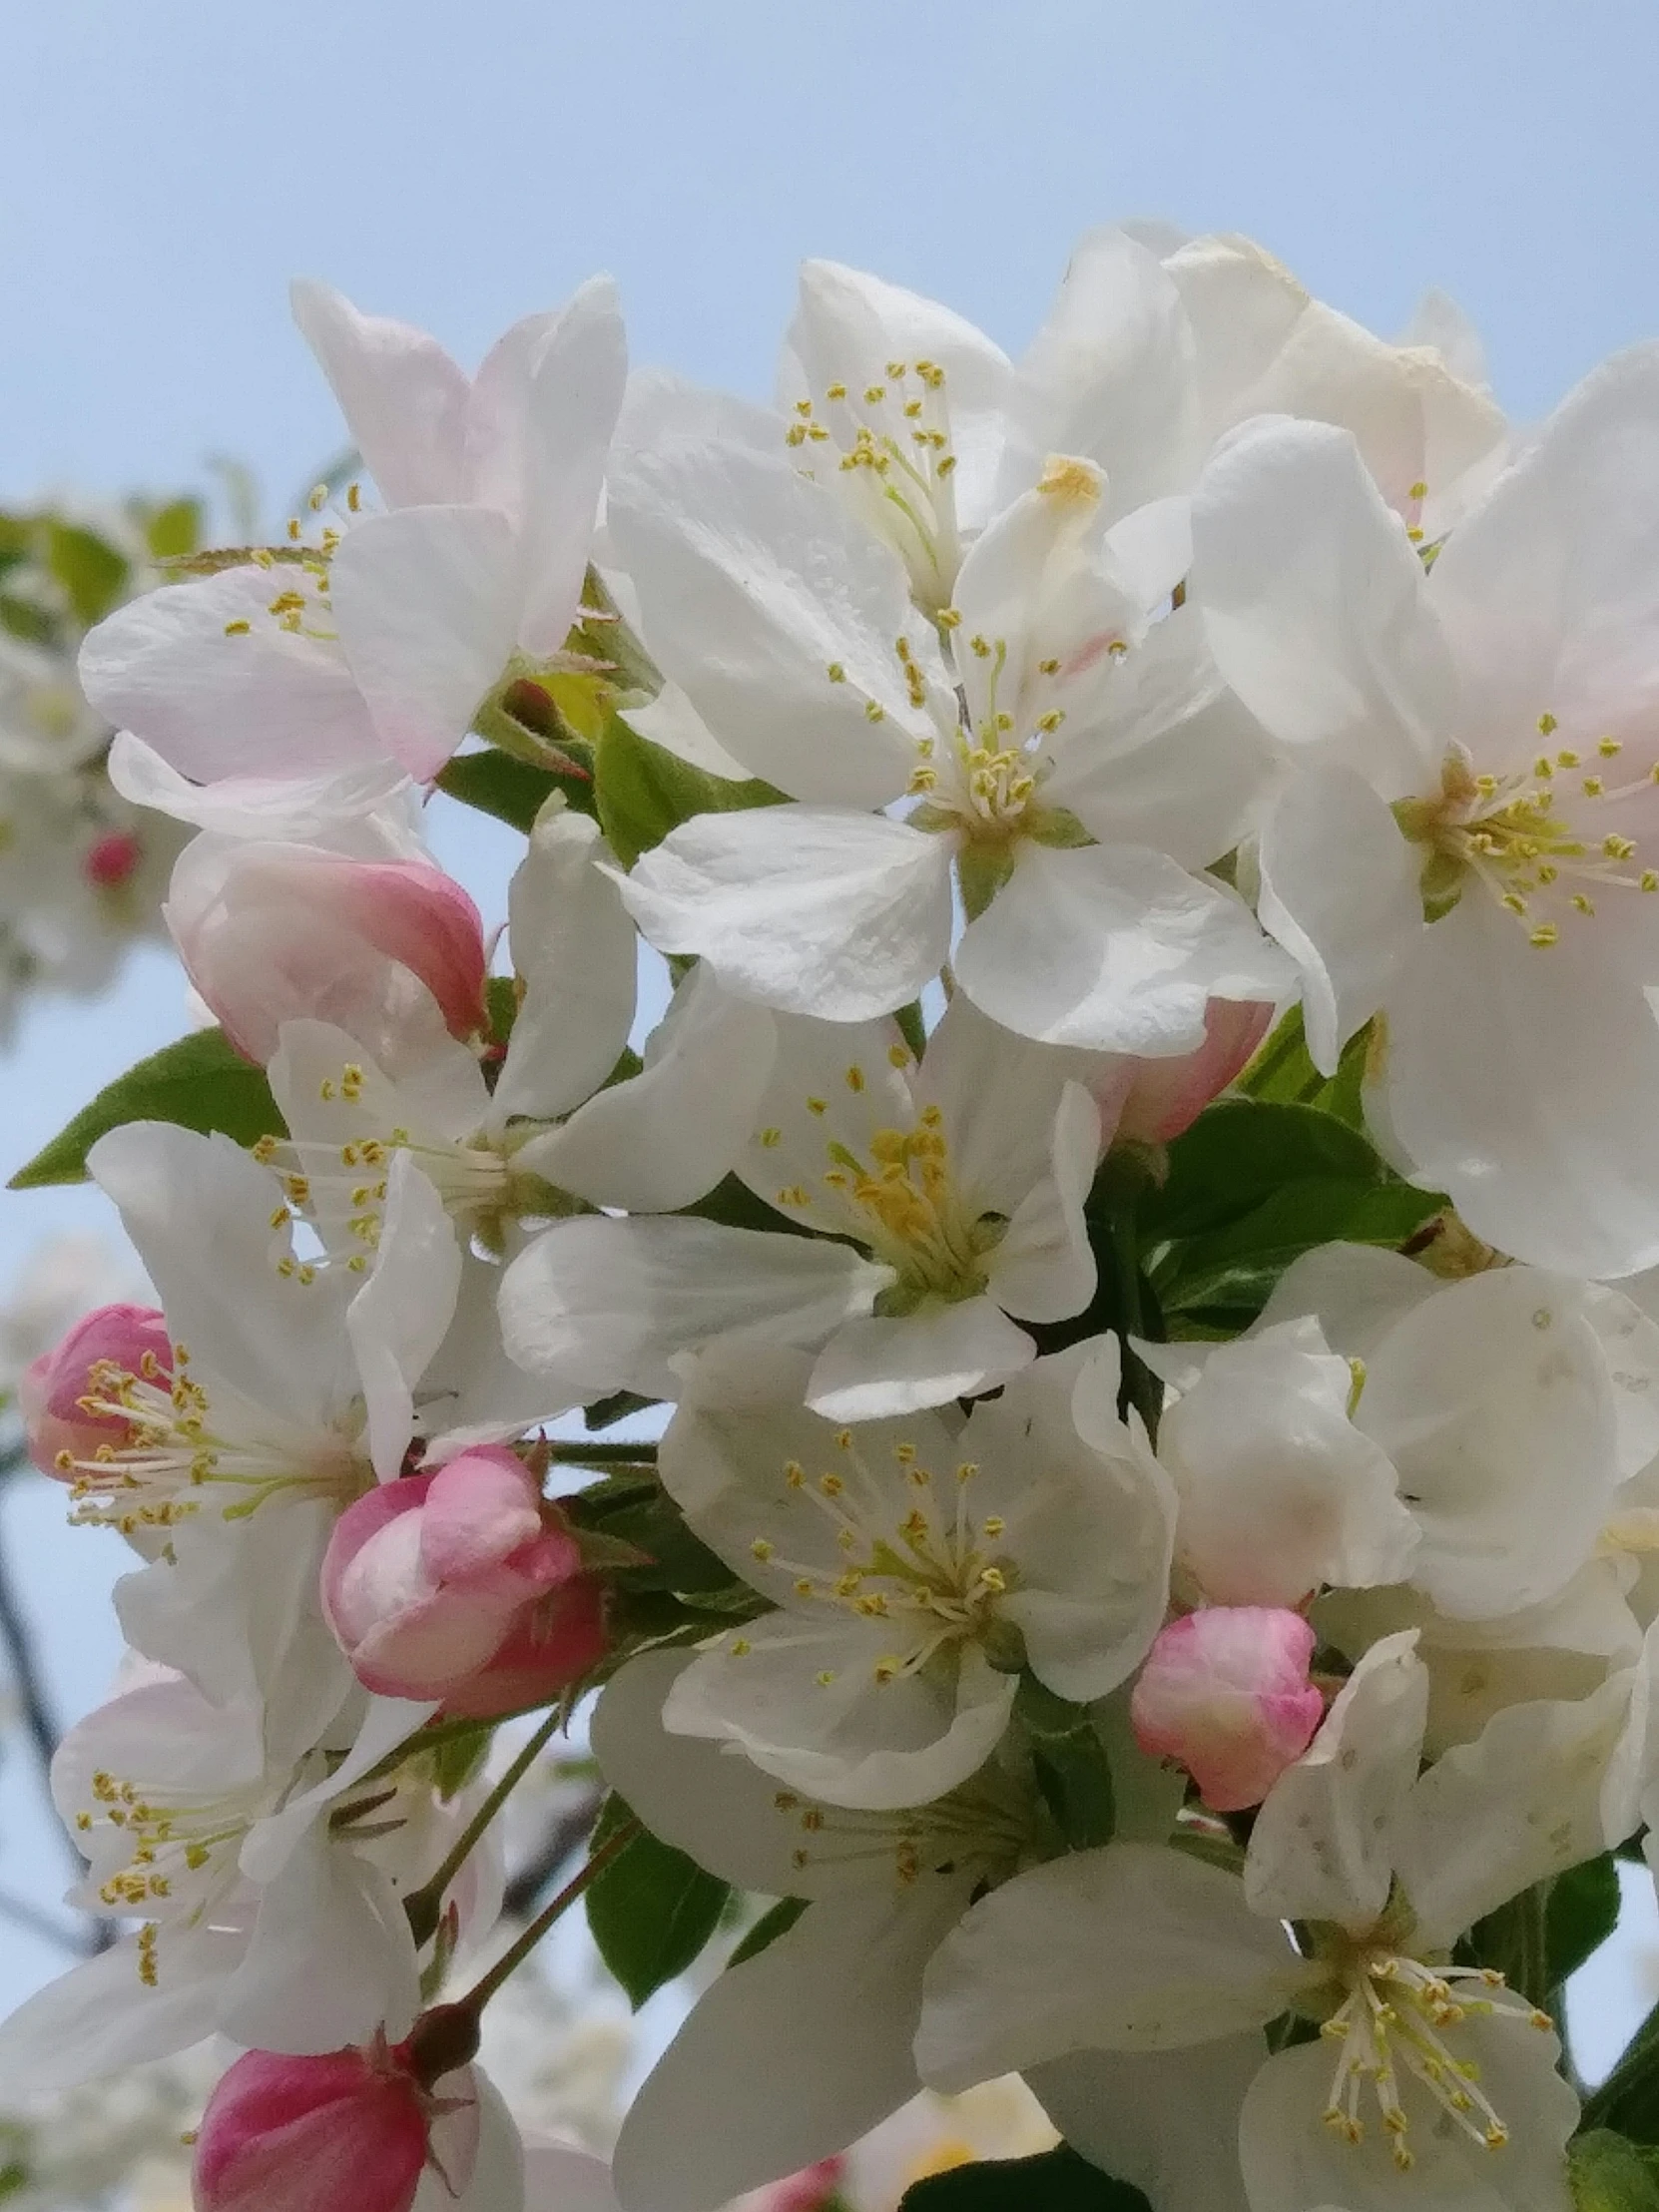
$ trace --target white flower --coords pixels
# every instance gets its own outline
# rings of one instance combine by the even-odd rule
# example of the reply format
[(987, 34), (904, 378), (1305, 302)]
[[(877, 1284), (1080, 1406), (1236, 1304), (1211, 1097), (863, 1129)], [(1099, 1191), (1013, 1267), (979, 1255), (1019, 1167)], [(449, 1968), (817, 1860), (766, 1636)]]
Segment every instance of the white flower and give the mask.
[(1475, 1233), (1518, 1257), (1586, 1276), (1629, 1273), (1659, 1258), (1659, 1230), (1643, 1098), (1659, 1079), (1659, 1030), (1645, 994), (1659, 979), (1659, 866), (1650, 866), (1659, 802), (1648, 730), (1659, 680), (1652, 485), (1659, 470), (1659, 348), (1635, 348), (1589, 377), (1427, 567), (1367, 473), (1352, 440), (1333, 430), (1270, 420), (1245, 429), (1215, 460), (1197, 504), (1193, 582), (1219, 663), (1238, 693), (1301, 762), (1261, 830), (1262, 917), (1303, 965), (1310, 1044), (1322, 1068), (1367, 1016), (1382, 1010), (1381, 1114), (1391, 1140), (1426, 1185), (1447, 1189)]
[(677, 1396), (687, 1357), (726, 1334), (816, 1350), (808, 1401), (830, 1417), (860, 1419), (940, 1402), (999, 1383), (1034, 1358), (1033, 1341), (1006, 1317), (1053, 1322), (1086, 1307), (1096, 1280), (1082, 1210), (1099, 1152), (1099, 1112), (1073, 1073), (1080, 1060), (1017, 1041), (958, 1000), (936, 1028), (919, 1070), (895, 1023), (850, 1026), (780, 1018), (771, 1087), (756, 1109), (753, 1138), (737, 1169), (754, 1191), (808, 1225), (863, 1248), (690, 1220), (562, 1222), (510, 1266), (502, 1291), (502, 1323), (510, 1356), (529, 1370), (567, 1377), (584, 1397), (622, 1386)]
[(778, 1786), (744, 1758), (664, 1731), (660, 1714), (684, 1661), (674, 1653), (637, 1657), (606, 1687), (595, 1714), (591, 1741), (607, 1779), (652, 1832), (747, 1891), (808, 1899), (806, 1915), (755, 1958), (724, 1971), (705, 1992), (635, 2098), (616, 2148), (613, 2182), (624, 2212), (714, 2212), (733, 2196), (837, 2152), (914, 2095), (920, 2085), (911, 2048), (920, 2010), (923, 1967), (980, 1884), (1010, 1874), (1031, 1840), (1034, 1812), (1029, 1793), (993, 1767), (963, 1791), (924, 1810), (854, 1814), (821, 1806)]
[(1175, 1506), (1169, 1485), (1142, 1437), (1118, 1420), (1116, 1340), (1106, 1337), (1037, 1363), (958, 1421), (927, 1413), (839, 1428), (800, 1407), (805, 1359), (736, 1360), (679, 1409), (661, 1445), (660, 1475), (696, 1532), (780, 1609), (719, 1638), (677, 1681), (664, 1715), (670, 1730), (734, 1743), (770, 1775), (833, 1804), (882, 1809), (926, 1804), (965, 1782), (989, 1758), (1009, 1725), (1021, 1666), (1057, 1695), (1082, 1704), (1107, 1696), (1143, 1658), (1165, 1616)]
[(312, 544), (294, 523), (289, 544), (222, 572), (150, 593), (98, 626), (84, 646), (80, 672), (89, 698), (111, 721), (133, 731), (182, 775), (209, 785), (224, 777), (310, 777), (392, 759), (418, 778), (436, 773), (489, 695), (511, 673), (547, 664), (560, 652), (578, 611), (603, 473), (626, 371), (621, 319), (612, 285), (594, 278), (561, 309), (513, 325), (470, 381), (424, 333), (360, 313), (321, 284), (295, 286), (295, 314), (322, 361), (391, 512), (355, 519), (356, 502)]
[[(1037, 2069), (1081, 2051), (1135, 2056), (1139, 2074), (1100, 2056), (1095, 2124), (1081, 2114), (1085, 2061), (1073, 2059), (1060, 2088), (1083, 2145), (1114, 2172), (1159, 2185), (1160, 2212), (1211, 2212), (1190, 2149), (1159, 2142), (1161, 2129), (1190, 2124), (1194, 2090), (1217, 2099), (1207, 2129), (1229, 2129), (1237, 2096), (1243, 2198), (1253, 2212), (1465, 2204), (1491, 2212), (1568, 2212), (1564, 2146), (1578, 2115), (1547, 2020), (1483, 1969), (1443, 1962), (1468, 1925), (1531, 1883), (1619, 1842), (1636, 1823), (1636, 1773), (1646, 1724), (1647, 1662), (1579, 1704), (1516, 1707), (1417, 1778), (1428, 1684), (1408, 1632), (1373, 1647), (1343, 1691), (1309, 1753), (1271, 1791), (1255, 1826), (1243, 1880), (1178, 1852), (1123, 1843), (1050, 1863), (1006, 1885), (977, 1906), (932, 1961), (917, 2049), (924, 2076), (946, 2088), (1016, 2065)], [(1327, 2039), (1242, 2064), (1247, 2033), (1292, 2006), (1323, 2021)], [(1174, 2053), (1184, 2073), (1122, 2130), (1114, 2127), (1153, 2053)], [(1285, 1932), (1292, 1920), (1306, 1931), (1300, 1952)]]
[[(624, 893), (646, 933), (664, 950), (702, 953), (730, 987), (788, 1010), (852, 1021), (902, 1005), (938, 970), (950, 942), (953, 868), (970, 918), (954, 960), (963, 990), (1007, 1026), (1048, 1041), (1139, 1053), (1183, 1053), (1202, 1042), (1208, 998), (1275, 998), (1286, 976), (1238, 898), (1197, 872), (1233, 845), (1269, 763), (1260, 735), (1220, 686), (1192, 611), (1168, 606), (1187, 559), (1184, 519), (1108, 530), (1099, 469), (1061, 457), (987, 526), (963, 561), (938, 624), (917, 614), (900, 557), (825, 485), (755, 443), (708, 433), (701, 404), (687, 404), (681, 430), (627, 455), (611, 493), (609, 530), (639, 597), (647, 644), (726, 753), (803, 804), (692, 819), (638, 862)], [(874, 812), (908, 796), (915, 803), (904, 821)]]

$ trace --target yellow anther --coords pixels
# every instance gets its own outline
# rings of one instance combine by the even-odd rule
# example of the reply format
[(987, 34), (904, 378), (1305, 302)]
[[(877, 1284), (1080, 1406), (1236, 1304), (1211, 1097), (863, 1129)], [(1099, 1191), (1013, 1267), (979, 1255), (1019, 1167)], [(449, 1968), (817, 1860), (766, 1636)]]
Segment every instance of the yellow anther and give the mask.
[(229, 636), (241, 636), (250, 634), (252, 626), (247, 619), (237, 619), (226, 623), (224, 627), (224, 635)]
[(1552, 735), (1558, 727), (1558, 719), (1552, 714), (1547, 711), (1539, 716), (1536, 727), (1539, 734), (1546, 737)]

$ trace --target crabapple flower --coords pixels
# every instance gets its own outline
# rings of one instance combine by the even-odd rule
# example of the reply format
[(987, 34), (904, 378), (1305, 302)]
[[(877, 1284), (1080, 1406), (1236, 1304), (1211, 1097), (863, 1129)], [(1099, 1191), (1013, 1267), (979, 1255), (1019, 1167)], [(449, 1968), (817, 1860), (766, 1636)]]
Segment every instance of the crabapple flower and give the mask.
[(360, 1682), (376, 1694), (449, 1703), (494, 1661), (519, 1627), (543, 1650), (542, 1684), (548, 1697), (586, 1671), (604, 1649), (603, 1614), (575, 1538), (520, 1459), (503, 1447), (478, 1446), (458, 1454), (436, 1472), (381, 1485), (349, 1506), (334, 1526), (321, 1570), (324, 1613)]
[(1281, 1773), (1306, 1751), (1325, 1713), (1321, 1692), (1308, 1680), (1316, 1633), (1303, 1616), (1283, 1609), (1217, 1606), (1178, 1618), (1160, 1631), (1134, 1684), (1130, 1708), (1136, 1742), (1147, 1753), (1176, 1760), (1192, 1775), (1207, 1806), (1223, 1813), (1259, 1805)]
[(1035, 1356), (1033, 1340), (1010, 1320), (1057, 1321), (1086, 1307), (1096, 1278), (1081, 1211), (1100, 1151), (1099, 1113), (1076, 1076), (1093, 1064), (1013, 1039), (959, 999), (938, 1024), (919, 1065), (893, 1022), (849, 1026), (779, 1016), (774, 1061), (735, 1171), (770, 1206), (842, 1242), (818, 1242), (692, 1220), (568, 1221), (541, 1236), (509, 1267), (502, 1289), (502, 1325), (509, 1355), (527, 1369), (565, 1377), (583, 1397), (621, 1386), (677, 1396), (689, 1358), (725, 1335), (816, 1350), (808, 1400), (827, 1416), (861, 1420), (983, 1390), (1015, 1374)]
[[(1375, 1645), (1344, 1688), (1308, 1754), (1281, 1777), (1258, 1815), (1242, 1879), (1180, 1853), (1121, 1843), (1055, 1861), (1014, 1879), (976, 1906), (931, 1961), (916, 2055), (925, 2079), (948, 2089), (1016, 2065), (1031, 2071), (1040, 2096), (1048, 2063), (1067, 2060), (1068, 2120), (1092, 2084), (1097, 2118), (1077, 2131), (1078, 2148), (1115, 2142), (1114, 2171), (1144, 2182), (1169, 2171), (1165, 2155), (1123, 2111), (1157, 2053), (1183, 2073), (1189, 2095), (1206, 2079), (1228, 2104), (1215, 2112), (1232, 2198), (1254, 2212), (1310, 2212), (1337, 2203), (1365, 2212), (1418, 2203), (1567, 2212), (1564, 2146), (1578, 2116), (1548, 2020), (1483, 1968), (1438, 1963), (1473, 1922), (1528, 1884), (1607, 1848), (1632, 1827), (1648, 1690), (1646, 1661), (1580, 1704), (1518, 1706), (1418, 1776), (1428, 1684), (1409, 1632)], [(1293, 2006), (1327, 2023), (1330, 2038), (1241, 2064), (1243, 2035)], [(1200, 2212), (1218, 2199), (1190, 2185), (1160, 2192), (1168, 2212)], [(1284, 1930), (1293, 1919), (1309, 1930), (1305, 1951), (1292, 1950)], [(1224, 2156), (1236, 2112), (1237, 2167)]]
[(284, 2056), (255, 2049), (235, 2061), (214, 2090), (198, 2132), (192, 2179), (196, 2212), (409, 2212), (428, 2158), (428, 2115), (419, 2083), (396, 2064), (391, 2051), (354, 2048), (309, 2056)]
[(73, 1472), (73, 1463), (130, 1440), (133, 1424), (127, 1410), (99, 1410), (108, 1393), (105, 1384), (116, 1387), (140, 1378), (165, 1389), (172, 1386), (173, 1348), (164, 1316), (158, 1309), (118, 1304), (97, 1308), (75, 1323), (58, 1345), (36, 1357), (24, 1372), (17, 1385), (31, 1458), (44, 1472), (61, 1475)]
[(779, 1609), (715, 1640), (674, 1684), (663, 1717), (669, 1730), (730, 1742), (777, 1779), (830, 1803), (882, 1810), (930, 1802), (965, 1782), (993, 1753), (1010, 1721), (1021, 1666), (1059, 1696), (1082, 1703), (1107, 1696), (1145, 1655), (1166, 1609), (1175, 1500), (1145, 1441), (1118, 1420), (1116, 1342), (1108, 1337), (1036, 1363), (958, 1423), (927, 1412), (839, 1428), (799, 1406), (804, 1358), (709, 1362), (703, 1394), (682, 1404), (661, 1444), (660, 1475), (694, 1530)]
[(276, 1054), (283, 1021), (303, 1015), (333, 1022), (354, 1037), (364, 1052), (393, 1067), (410, 1064), (446, 1035), (467, 1041), (483, 1029), (486, 960), (481, 919), (469, 895), (441, 869), (420, 859), (363, 860), (308, 846), (218, 837), (210, 833), (192, 841), (176, 864), (164, 912), (190, 980), (241, 1053), (264, 1066)]
[[(695, 420), (687, 433), (626, 457), (611, 493), (609, 529), (638, 594), (647, 644), (721, 746), (744, 767), (792, 796), (793, 808), (696, 816), (639, 860), (623, 891), (645, 934), (664, 951), (702, 954), (729, 988), (784, 1010), (856, 1021), (903, 1005), (937, 972), (951, 943), (953, 870), (969, 917), (953, 962), (966, 995), (1008, 1028), (1049, 1042), (1152, 1055), (1197, 1049), (1210, 998), (1277, 999), (1289, 975), (1229, 887), (1197, 873), (1235, 844), (1271, 763), (1261, 733), (1219, 684), (1191, 609), (1166, 607), (1188, 560), (1184, 526), (1123, 541), (1105, 525), (1102, 476), (1091, 463), (1060, 457), (985, 529), (963, 561), (938, 628), (916, 616), (903, 563), (832, 494), (778, 455), (712, 438)], [(908, 798), (906, 820), (874, 812)]]
[(664, 1730), (662, 1711), (688, 1659), (662, 1651), (631, 1659), (601, 1694), (592, 1725), (593, 1750), (607, 1779), (654, 1833), (741, 1889), (807, 1899), (807, 1913), (758, 1956), (725, 1970), (702, 1995), (635, 2099), (616, 2148), (613, 2185), (624, 2212), (715, 2212), (744, 2191), (790, 2176), (842, 2148), (915, 2095), (920, 2083), (913, 2054), (924, 1966), (978, 1889), (1007, 1879), (1035, 1843), (1041, 1816), (1030, 1784), (992, 1764), (955, 1794), (924, 1808), (850, 1815), (781, 1788), (744, 1757)]
[(84, 646), (80, 671), (89, 698), (115, 725), (132, 731), (179, 773), (206, 785), (228, 776), (313, 775), (390, 758), (418, 778), (436, 773), (501, 683), (553, 664), (578, 613), (606, 457), (627, 370), (615, 289), (595, 278), (558, 311), (528, 318), (504, 334), (471, 383), (431, 339), (403, 325), (363, 316), (325, 285), (295, 286), (295, 314), (323, 365), (391, 512), (361, 516), (354, 488), (344, 513), (311, 543), (295, 521), (288, 543), (240, 565), (147, 595), (97, 627)]
[(1642, 1100), (1659, 1077), (1659, 1030), (1645, 993), (1659, 971), (1659, 866), (1650, 865), (1659, 801), (1648, 733), (1655, 685), (1652, 481), (1659, 470), (1659, 347), (1635, 347), (1589, 376), (1427, 566), (1340, 431), (1272, 421), (1246, 428), (1214, 461), (1196, 505), (1193, 586), (1227, 680), (1299, 763), (1261, 829), (1261, 916), (1303, 967), (1311, 1050), (1328, 1071), (1346, 1035), (1381, 1012), (1379, 1111), (1390, 1143), (1426, 1185), (1447, 1190), (1474, 1233), (1519, 1258), (1585, 1276), (1626, 1275), (1659, 1260), (1659, 1230)]

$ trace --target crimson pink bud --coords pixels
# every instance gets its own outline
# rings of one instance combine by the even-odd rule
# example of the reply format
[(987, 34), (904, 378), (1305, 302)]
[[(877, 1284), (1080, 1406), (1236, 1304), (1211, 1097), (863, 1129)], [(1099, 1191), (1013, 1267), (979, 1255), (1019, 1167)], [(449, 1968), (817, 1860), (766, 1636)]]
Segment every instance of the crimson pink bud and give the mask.
[(1212, 999), (1207, 1004), (1205, 1041), (1190, 1053), (1171, 1057), (1122, 1059), (1096, 1090), (1107, 1127), (1112, 1127), (1112, 1108), (1117, 1108), (1113, 1142), (1134, 1141), (1146, 1144), (1167, 1144), (1185, 1131), (1209, 1102), (1223, 1091), (1250, 1061), (1267, 1032), (1276, 1009), (1269, 1003)]
[(73, 1475), (73, 1461), (93, 1456), (101, 1446), (120, 1448), (131, 1440), (133, 1414), (141, 1412), (146, 1391), (169, 1391), (172, 1381), (172, 1349), (164, 1315), (158, 1310), (118, 1303), (91, 1311), (73, 1326), (56, 1348), (33, 1361), (22, 1376), (19, 1390), (30, 1456), (47, 1473)]
[(547, 1504), (523, 1462), (504, 1446), (478, 1446), (433, 1472), (385, 1484), (350, 1505), (335, 1526), (321, 1570), (323, 1609), (360, 1682), (378, 1694), (450, 1703), (511, 1645), (524, 1664), (539, 1654), (542, 1674), (581, 1658), (565, 1681), (591, 1665), (587, 1589), (579, 1548), (557, 1507)]
[(483, 1027), (486, 959), (480, 915), (467, 893), (438, 867), (423, 860), (362, 860), (303, 845), (242, 842), (211, 835), (195, 839), (176, 865), (165, 912), (192, 982), (240, 1051), (263, 1064), (275, 1055), (282, 1022), (303, 1017), (334, 1022), (384, 1065), (391, 1066), (419, 1026), (422, 1004), (437, 1036), (470, 1037)]
[(117, 889), (131, 879), (143, 858), (143, 845), (138, 835), (131, 830), (113, 830), (100, 835), (82, 854), (81, 867), (84, 878), (97, 889)]
[(837, 2200), (846, 2162), (843, 2155), (831, 2155), (776, 2183), (759, 2193), (755, 2201), (755, 2212), (822, 2212)]
[(193, 2169), (193, 2203), (197, 2212), (409, 2212), (428, 2161), (429, 2098), (395, 2053), (382, 2048), (291, 2057), (255, 2049), (234, 2062), (209, 2101), (198, 2136)]
[(1192, 1775), (1206, 1804), (1220, 1813), (1259, 1805), (1281, 1773), (1305, 1752), (1324, 1716), (1322, 1694), (1308, 1679), (1316, 1638), (1307, 1620), (1287, 1608), (1212, 1607), (1173, 1621), (1156, 1638), (1131, 1695), (1131, 1719), (1137, 1742), (1147, 1753), (1176, 1760)]

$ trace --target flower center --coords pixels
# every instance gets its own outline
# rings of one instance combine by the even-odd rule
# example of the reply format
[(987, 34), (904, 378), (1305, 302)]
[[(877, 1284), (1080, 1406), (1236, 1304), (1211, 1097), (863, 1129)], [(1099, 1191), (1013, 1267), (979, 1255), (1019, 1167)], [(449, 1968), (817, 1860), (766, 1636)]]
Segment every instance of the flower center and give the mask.
[[(174, 1803), (157, 1803), (137, 1783), (100, 1771), (91, 1777), (92, 1806), (75, 1814), (75, 1829), (85, 1837), (104, 1830), (107, 1839), (118, 1837), (130, 1856), (101, 1882), (98, 1893), (103, 1904), (119, 1912), (138, 1912), (174, 1897), (177, 1883), (189, 1892), (189, 1920), (197, 1921), (238, 1878), (238, 1854), (251, 1828), (268, 1809), (268, 1795), (263, 1784), (214, 1796), (184, 1796)], [(140, 1941), (140, 1974), (152, 1986), (156, 1978), (156, 1930), (148, 1928)]]
[(927, 1873), (946, 1876), (970, 1872), (990, 1886), (1007, 1879), (1037, 1839), (1032, 1807), (1008, 1780), (989, 1772), (926, 1807), (890, 1813), (853, 1811), (826, 1806), (790, 1791), (777, 1792), (773, 1807), (799, 1830), (802, 1840), (791, 1853), (796, 1870), (889, 1864), (898, 1886), (908, 1888)]
[(817, 397), (798, 400), (785, 442), (807, 463), (832, 452), (837, 458), (835, 480), (869, 525), (892, 545), (906, 565), (916, 602), (933, 615), (947, 604), (961, 555), (952, 478), (958, 462), (951, 443), (945, 369), (928, 359), (888, 361), (883, 379), (858, 388), (836, 378)]
[(143, 1527), (167, 1527), (199, 1509), (207, 1485), (238, 1493), (221, 1507), (227, 1519), (244, 1518), (278, 1493), (331, 1498), (344, 1504), (373, 1484), (369, 1465), (346, 1438), (237, 1432), (216, 1426), (208, 1392), (189, 1373), (190, 1353), (183, 1344), (174, 1346), (171, 1376), (153, 1354), (146, 1354), (137, 1374), (109, 1361), (96, 1362), (88, 1371), (88, 1390), (77, 1403), (90, 1416), (124, 1423), (125, 1441), (100, 1444), (90, 1457), (79, 1458), (67, 1448), (56, 1455), (55, 1468), (69, 1482), (75, 1522), (112, 1526), (128, 1536)]
[[(987, 1284), (986, 1259), (1006, 1231), (1001, 1215), (973, 1212), (952, 1175), (948, 1144), (937, 1105), (926, 1105), (910, 1129), (882, 1128), (869, 1137), (866, 1159), (838, 1138), (828, 1139), (822, 1184), (834, 1198), (836, 1212), (869, 1251), (894, 1269), (900, 1278), (880, 1298), (877, 1311), (888, 1316), (912, 1312), (928, 1300), (953, 1303), (982, 1294)], [(797, 1210), (811, 1207), (814, 1194), (798, 1183), (777, 1192), (776, 1204)], [(808, 1107), (817, 1116), (828, 1112), (828, 1101), (809, 1096)], [(848, 1088), (863, 1088), (861, 1070), (847, 1069)]]
[[(893, 1447), (897, 1475), (880, 1475), (865, 1459), (850, 1428), (836, 1433), (838, 1465), (814, 1477), (798, 1460), (787, 1461), (783, 1471), (790, 1490), (832, 1523), (841, 1562), (836, 1571), (789, 1558), (770, 1537), (757, 1537), (750, 1549), (757, 1560), (793, 1576), (796, 1598), (894, 1626), (896, 1649), (877, 1658), (872, 1672), (880, 1685), (918, 1672), (945, 1648), (976, 1641), (1000, 1658), (1013, 1638), (998, 1617), (999, 1602), (1016, 1578), (1016, 1569), (996, 1548), (1005, 1526), (1001, 1516), (973, 1517), (968, 1506), (977, 1465), (963, 1461), (942, 1481), (920, 1461), (915, 1445), (903, 1440)], [(754, 1647), (740, 1633), (727, 1647), (740, 1658)], [(825, 1688), (838, 1678), (832, 1669), (818, 1678)]]
[[(1529, 770), (1502, 777), (1474, 773), (1463, 753), (1447, 754), (1438, 796), (1395, 803), (1394, 813), (1404, 836), (1426, 849), (1420, 878), (1425, 916), (1432, 921), (1451, 909), (1472, 880), (1526, 926), (1531, 944), (1544, 949), (1558, 942), (1563, 918), (1595, 915), (1597, 896), (1607, 891), (1659, 892), (1659, 870), (1640, 864), (1637, 839), (1614, 825), (1618, 818), (1609, 812), (1639, 798), (1652, 799), (1659, 766), (1632, 780), (1604, 768), (1623, 752), (1619, 739), (1600, 738), (1591, 767), (1572, 749), (1538, 753)], [(1544, 714), (1536, 727), (1546, 739), (1558, 728), (1553, 716)]]
[(1489, 1968), (1447, 1966), (1430, 1968), (1383, 1945), (1355, 1945), (1341, 1973), (1347, 1993), (1321, 2030), (1342, 2047), (1324, 2120), (1338, 2134), (1356, 2145), (1364, 2139), (1367, 2091), (1377, 2105), (1396, 2169), (1407, 2172), (1414, 2163), (1408, 2116), (1400, 2095), (1402, 2077), (1415, 2080), (1470, 2140), (1496, 2151), (1509, 2141), (1509, 2129), (1482, 2089), (1478, 2064), (1457, 2051), (1456, 2028), (1471, 2017), (1502, 2017), (1545, 2031), (1553, 2025), (1547, 2015), (1507, 1992), (1502, 1975)]

